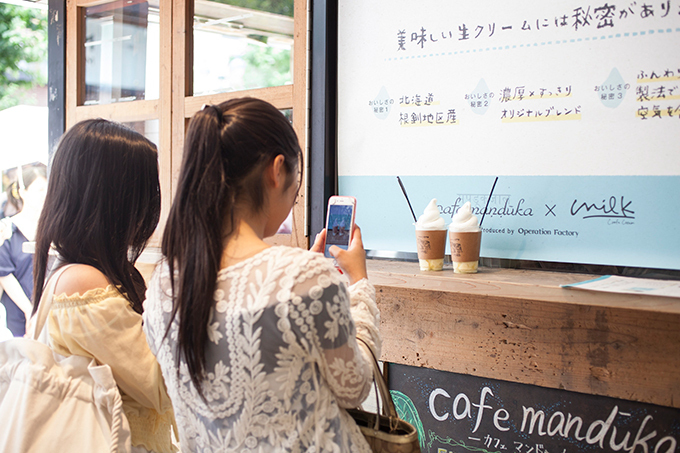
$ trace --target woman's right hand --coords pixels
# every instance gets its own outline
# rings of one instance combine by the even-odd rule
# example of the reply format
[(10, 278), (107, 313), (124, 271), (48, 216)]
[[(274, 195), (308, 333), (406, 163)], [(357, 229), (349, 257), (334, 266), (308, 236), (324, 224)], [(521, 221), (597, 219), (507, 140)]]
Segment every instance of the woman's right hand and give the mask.
[(331, 246), (328, 251), (335, 259), (340, 268), (346, 273), (350, 281), (350, 284), (354, 284), (364, 278), (367, 278), (366, 259), (366, 253), (363, 246), (361, 235), (361, 231), (359, 227), (355, 225), (353, 231), (351, 242), (347, 250), (344, 250), (336, 246)]

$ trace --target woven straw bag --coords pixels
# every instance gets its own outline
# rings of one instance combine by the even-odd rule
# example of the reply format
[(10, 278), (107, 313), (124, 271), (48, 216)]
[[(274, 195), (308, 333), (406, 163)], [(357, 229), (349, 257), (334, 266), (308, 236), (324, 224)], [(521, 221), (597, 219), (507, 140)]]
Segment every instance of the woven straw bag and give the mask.
[(379, 393), (382, 403), (382, 414), (376, 414), (359, 409), (351, 409), (347, 411), (357, 424), (368, 443), (374, 453), (411, 453), (420, 452), (420, 446), (416, 428), (411, 424), (399, 418), (397, 414), (396, 409), (385, 380), (382, 374), (377, 360), (373, 352), (363, 340), (358, 339), (360, 343), (369, 351), (372, 358), (373, 366), (374, 381), (376, 388), (376, 401)]

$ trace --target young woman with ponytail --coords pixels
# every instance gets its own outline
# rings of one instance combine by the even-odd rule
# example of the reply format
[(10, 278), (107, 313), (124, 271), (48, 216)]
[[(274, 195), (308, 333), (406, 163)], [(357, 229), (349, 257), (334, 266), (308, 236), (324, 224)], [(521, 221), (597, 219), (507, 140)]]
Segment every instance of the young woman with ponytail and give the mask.
[(274, 234), (292, 209), (299, 186), (302, 155), (295, 133), (286, 118), (273, 106), (258, 99), (244, 98), (205, 107), (194, 115), (189, 125), (177, 189), (163, 237), (162, 248), (165, 260), (157, 269), (149, 286), (144, 316), (147, 339), (160, 364), (175, 409), (183, 451), (317, 451), (370, 451), (359, 429), (343, 408), (357, 407), (367, 395), (372, 381), (370, 352), (359, 346), (358, 338), (380, 355), (379, 316), (373, 287), (366, 278), (365, 254), (358, 227), (348, 250), (330, 249), (352, 285), (348, 288), (331, 261), (323, 257), (324, 232), (319, 234), (311, 251), (282, 246), (269, 247), (262, 239)]

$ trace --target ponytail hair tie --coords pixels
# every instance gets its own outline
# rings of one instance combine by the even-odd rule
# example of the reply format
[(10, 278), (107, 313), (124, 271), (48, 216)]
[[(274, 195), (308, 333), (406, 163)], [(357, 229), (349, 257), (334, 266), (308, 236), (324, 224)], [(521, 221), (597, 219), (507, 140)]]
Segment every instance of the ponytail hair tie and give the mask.
[(223, 121), (223, 114), (221, 110), (217, 107), (215, 105), (207, 104), (203, 104), (202, 108), (201, 106), (201, 111), (203, 111), (209, 108), (212, 108), (218, 119), (218, 123), (221, 125)]

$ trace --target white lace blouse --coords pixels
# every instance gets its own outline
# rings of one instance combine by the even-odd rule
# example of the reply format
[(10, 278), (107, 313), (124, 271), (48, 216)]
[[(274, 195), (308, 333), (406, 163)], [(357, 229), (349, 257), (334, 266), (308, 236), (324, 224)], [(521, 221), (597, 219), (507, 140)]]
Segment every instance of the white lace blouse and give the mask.
[(166, 264), (161, 264), (156, 271), (149, 287), (144, 315), (147, 339), (160, 364), (175, 411), (182, 451), (203, 452), (370, 452), (369, 448), (358, 428), (344, 409), (358, 406), (368, 394), (372, 380), (372, 368), (366, 351), (358, 346), (356, 337), (363, 339), (379, 358), (381, 344), (378, 331), (379, 314), (375, 300), (375, 288), (365, 279), (348, 288), (330, 261), (319, 254), (295, 248), (278, 246), (269, 248), (245, 261), (220, 271), (208, 328), (209, 341), (206, 350), (206, 376), (202, 384), (207, 403), (202, 400), (191, 382), (185, 361), (181, 359), (177, 373), (177, 319), (173, 320), (169, 334), (164, 338), (172, 307), (169, 272)]

